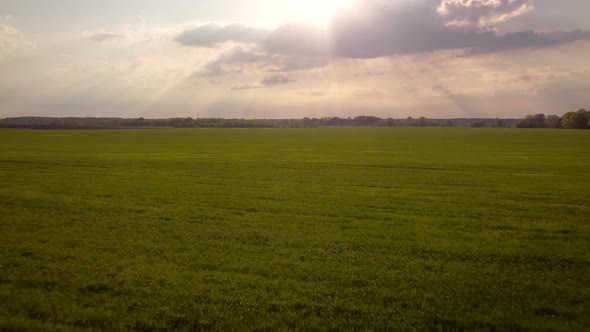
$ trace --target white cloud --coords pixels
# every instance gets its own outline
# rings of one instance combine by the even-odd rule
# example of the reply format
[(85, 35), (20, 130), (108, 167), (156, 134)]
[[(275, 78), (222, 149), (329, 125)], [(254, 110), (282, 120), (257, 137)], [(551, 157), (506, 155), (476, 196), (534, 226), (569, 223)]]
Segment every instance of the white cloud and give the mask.
[(212, 47), (226, 42), (253, 43), (259, 43), (265, 38), (269, 31), (266, 29), (252, 27), (241, 24), (234, 24), (222, 26), (214, 23), (203, 25), (185, 31), (178, 35), (175, 39), (177, 42), (185, 46)]
[(484, 27), (506, 21), (510, 19), (521, 15), (533, 9), (533, 0), (442, 0), (436, 11), (445, 19), (447, 25), (468, 26)]
[(154, 44), (158, 45), (169, 42), (180, 33), (192, 26), (192, 23), (183, 24), (169, 27), (160, 27), (151, 25), (141, 16), (137, 15), (129, 18), (121, 22), (112, 24), (96, 29), (83, 31), (81, 34), (83, 39), (100, 43), (109, 44), (106, 42), (116, 42), (120, 45), (133, 46), (143, 44)]
[(0, 61), (8, 59), (10, 57), (15, 56), (22, 52), (33, 49), (34, 48), (34, 44), (26, 39), (20, 31), (13, 27), (5, 24), (0, 24)]

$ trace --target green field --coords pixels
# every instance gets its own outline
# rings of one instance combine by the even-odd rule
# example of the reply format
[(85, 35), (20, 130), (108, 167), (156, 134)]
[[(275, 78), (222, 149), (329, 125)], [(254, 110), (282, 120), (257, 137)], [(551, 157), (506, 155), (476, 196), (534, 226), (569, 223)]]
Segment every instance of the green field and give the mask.
[(453, 128), (340, 128), (300, 129), (186, 129), (91, 131), (0, 130), (0, 330), (99, 330), (300, 329), (304, 330), (383, 329), (581, 330), (590, 328), (590, 131)]

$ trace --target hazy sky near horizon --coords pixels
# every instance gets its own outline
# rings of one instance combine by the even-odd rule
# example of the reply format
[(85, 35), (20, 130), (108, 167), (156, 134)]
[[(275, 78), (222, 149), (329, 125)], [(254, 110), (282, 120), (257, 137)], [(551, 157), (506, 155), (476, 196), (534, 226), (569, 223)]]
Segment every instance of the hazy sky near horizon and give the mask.
[(285, 118), (369, 115), (385, 117), (427, 116), (433, 118), (460, 117), (519, 117), (530, 113), (561, 114), (590, 105), (590, 0), (299, 0), (167, 0), (1, 0), (0, 9), (0, 117), (26, 116), (173, 117)]

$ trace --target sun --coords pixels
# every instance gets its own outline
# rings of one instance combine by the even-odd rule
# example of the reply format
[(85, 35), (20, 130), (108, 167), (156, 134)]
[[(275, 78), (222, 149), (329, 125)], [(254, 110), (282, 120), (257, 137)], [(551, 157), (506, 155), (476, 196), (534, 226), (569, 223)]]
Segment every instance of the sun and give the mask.
[(351, 5), (352, 0), (283, 0), (284, 5), (292, 19), (300, 21), (305, 21), (321, 27), (326, 27), (329, 23), (334, 13)]

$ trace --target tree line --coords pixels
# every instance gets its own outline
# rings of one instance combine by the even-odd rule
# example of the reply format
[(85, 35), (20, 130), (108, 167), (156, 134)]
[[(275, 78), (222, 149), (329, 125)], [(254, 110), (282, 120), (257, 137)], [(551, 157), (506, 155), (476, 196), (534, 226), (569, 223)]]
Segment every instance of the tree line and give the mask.
[(576, 112), (568, 112), (561, 116), (551, 115), (546, 116), (543, 114), (528, 115), (523, 119), (516, 123), (516, 128), (553, 128), (576, 129), (590, 129), (590, 112), (585, 109), (581, 109)]
[(56, 129), (108, 129), (131, 128), (156, 128), (163, 127), (186, 128), (304, 128), (326, 126), (367, 126), (390, 127), (450, 127), (454, 126), (463, 127), (496, 127), (513, 126), (519, 119), (469, 119), (465, 118), (449, 119), (429, 119), (425, 117), (414, 118), (408, 117), (404, 119), (384, 118), (363, 115), (362, 116), (342, 118), (338, 117), (332, 117), (292, 119), (241, 119), (201, 118), (195, 119), (190, 117), (182, 118), (156, 119), (132, 118), (95, 118), (91, 117), (83, 118), (70, 117), (66, 118), (38, 117), (19, 117), (0, 119), (0, 127), (9, 128)]
[(182, 118), (154, 119), (134, 118), (100, 118), (88, 117), (84, 118), (70, 117), (64, 118), (42, 117), (19, 117), (0, 119), (0, 127), (7, 128), (56, 129), (111, 129), (134, 128), (161, 128), (165, 127), (182, 128), (304, 128), (326, 126), (363, 126), (386, 127), (504, 127), (531, 128), (561, 128), (584, 129), (590, 128), (590, 111), (582, 109), (576, 112), (568, 112), (561, 117), (554, 115), (546, 116), (542, 114), (527, 115), (524, 119), (477, 119), (467, 118), (445, 119), (431, 119), (424, 117), (415, 118), (409, 117), (403, 119), (385, 118), (364, 115), (360, 116), (343, 118), (339, 117), (332, 117), (292, 119), (235, 119), (213, 118), (199, 118), (195, 119), (190, 117)]

